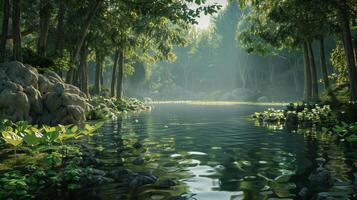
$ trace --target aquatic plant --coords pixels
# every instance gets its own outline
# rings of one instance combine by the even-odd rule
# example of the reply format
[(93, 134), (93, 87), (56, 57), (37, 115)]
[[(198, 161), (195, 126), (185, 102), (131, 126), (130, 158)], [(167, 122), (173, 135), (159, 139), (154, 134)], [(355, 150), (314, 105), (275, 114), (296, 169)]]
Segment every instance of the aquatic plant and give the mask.
[(343, 141), (345, 140), (351, 142), (357, 142), (357, 122), (352, 123), (350, 124), (343, 122), (341, 122), (341, 124), (336, 125), (331, 128), (322, 127), (322, 132), (326, 134), (332, 135), (336, 135), (337, 137)]
[(284, 123), (288, 125), (298, 125), (304, 127), (309, 127), (321, 125), (330, 126), (335, 124), (338, 122), (336, 114), (334, 113), (329, 105), (307, 104), (289, 104), (286, 110), (277, 109), (271, 108), (263, 112), (257, 112), (251, 116), (256, 119), (262, 122), (273, 123)]

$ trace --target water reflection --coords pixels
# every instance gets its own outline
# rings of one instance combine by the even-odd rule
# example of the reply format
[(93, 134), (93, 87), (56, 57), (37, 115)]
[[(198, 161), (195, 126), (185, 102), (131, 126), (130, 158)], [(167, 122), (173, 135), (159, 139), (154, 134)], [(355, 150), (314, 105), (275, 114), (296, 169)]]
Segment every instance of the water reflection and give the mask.
[[(104, 168), (109, 169), (124, 166), (135, 172), (147, 171), (157, 176), (161, 180), (168, 179), (179, 180), (181, 184), (169, 190), (163, 190), (153, 185), (148, 185), (137, 190), (129, 192), (125, 198), (152, 199), (163, 199), (185, 193), (191, 193), (195, 194), (194, 198), (201, 200), (217, 200), (260, 199), (279, 198), (294, 199), (302, 187), (308, 186), (308, 175), (319, 166), (315, 158), (322, 158), (326, 161), (324, 166), (330, 171), (337, 184), (331, 188), (324, 190), (329, 192), (339, 199), (346, 199), (348, 194), (352, 193), (353, 173), (357, 165), (356, 147), (346, 144), (340, 144), (318, 137), (318, 134), (292, 133), (283, 129), (281, 125), (271, 126), (267, 129), (252, 121), (246, 120), (247, 115), (266, 108), (244, 105), (226, 106), (172, 105), (160, 105), (150, 113), (135, 114), (111, 123), (106, 124), (93, 143), (103, 150), (97, 153), (97, 158), (105, 163)], [(106, 185), (99, 189), (102, 199), (119, 199), (124, 197), (118, 191), (121, 185), (117, 183), (110, 186)], [(134, 159), (141, 158), (145, 161), (143, 165), (132, 164)], [(132, 147), (136, 143), (143, 144), (143, 148), (139, 151)]]

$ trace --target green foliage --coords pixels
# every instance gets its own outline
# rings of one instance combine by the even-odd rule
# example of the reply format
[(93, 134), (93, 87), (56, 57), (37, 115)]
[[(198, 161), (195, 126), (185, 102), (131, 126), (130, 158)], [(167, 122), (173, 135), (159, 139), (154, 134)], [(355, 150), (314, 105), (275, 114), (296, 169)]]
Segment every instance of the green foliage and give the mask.
[(149, 108), (144, 105), (144, 103), (134, 98), (124, 98), (120, 100), (119, 100), (115, 98), (108, 98), (100, 96), (96, 97), (94, 97), (90, 99), (90, 104), (93, 106), (87, 114), (87, 119), (91, 120), (110, 119), (115, 119), (119, 114), (128, 112), (129, 111), (139, 111), (146, 110)]
[(258, 112), (251, 116), (257, 120), (261, 123), (274, 124), (284, 124), (289, 127), (294, 126), (299, 130), (303, 131), (307, 129), (309, 132), (311, 128), (315, 129), (321, 134), (326, 135), (332, 138), (337, 138), (343, 141), (353, 142), (357, 142), (357, 122), (355, 122), (356, 116), (357, 104), (354, 102), (350, 102), (349, 104), (341, 106), (333, 110), (329, 105), (307, 104), (294, 104), (292, 103), (288, 105), (286, 110), (279, 110), (271, 108), (263, 112)]
[[(59, 125), (54, 127), (48, 126), (44, 126), (40, 127), (23, 122), (13, 123), (7, 120), (3, 120), (0, 124), (0, 131), (2, 134), (1, 140), (6, 144), (1, 154), (2, 158), (2, 164), (0, 170), (0, 199), (35, 199), (42, 195), (45, 196), (55, 192), (78, 190), (84, 184), (90, 183), (90, 178), (93, 172), (90, 167), (80, 165), (82, 158), (82, 154), (80, 149), (80, 145), (74, 143), (73, 140), (83, 136), (89, 136), (95, 131), (102, 126), (103, 122), (92, 125), (86, 124), (80, 127), (73, 125), (65, 126)], [(20, 153), (14, 157), (6, 149), (11, 146), (16, 147)], [(72, 142), (67, 142), (70, 138)]]
[(357, 142), (357, 122), (349, 124), (344, 122), (341, 122), (341, 124), (336, 125), (331, 128), (322, 127), (322, 132), (326, 134), (332, 135), (336, 135), (339, 139), (348, 141), (349, 142)]
[(332, 80), (334, 80), (337, 85), (339, 85), (348, 84), (348, 80), (349, 80), (348, 76), (348, 72), (347, 65), (346, 57), (342, 44), (338, 44), (336, 48), (332, 51), (330, 60), (335, 70), (335, 73), (332, 74), (328, 77)]
[(24, 142), (26, 145), (31, 146), (46, 145), (54, 143), (62, 143), (68, 139), (79, 138), (79, 137), (91, 135), (96, 129), (100, 127), (101, 123), (94, 125), (85, 124), (83, 128), (79, 129), (77, 125), (68, 125), (66, 126), (60, 125), (53, 127), (45, 125), (39, 128), (35, 125), (30, 125), (25, 122), (21, 122), (13, 123), (9, 121), (5, 120), (0, 123), (0, 132), (2, 132), (2, 139), (7, 143), (11, 145), (16, 147)]
[(289, 104), (286, 110), (277, 110), (273, 108), (268, 109), (267, 111), (255, 113), (252, 117), (262, 122), (273, 123), (289, 123), (286, 125), (297, 125), (300, 127), (325, 126), (331, 126), (339, 122), (336, 115), (330, 107), (329, 105), (307, 104)]

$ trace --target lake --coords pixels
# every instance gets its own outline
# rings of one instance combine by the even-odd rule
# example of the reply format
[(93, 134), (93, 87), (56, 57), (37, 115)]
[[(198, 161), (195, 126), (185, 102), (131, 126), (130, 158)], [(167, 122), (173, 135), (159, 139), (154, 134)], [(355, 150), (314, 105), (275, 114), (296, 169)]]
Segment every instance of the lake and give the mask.
[[(122, 189), (124, 183), (115, 183), (105, 184), (93, 190), (99, 199), (168, 199), (168, 197), (182, 194), (192, 199), (205, 200), (272, 199), (277, 198), (294, 199), (302, 187), (309, 186), (308, 175), (321, 164), (330, 172), (335, 184), (329, 188), (323, 188), (313, 192), (328, 192), (337, 199), (347, 199), (349, 194), (353, 193), (353, 187), (354, 175), (357, 171), (357, 150), (356, 145), (328, 140), (315, 134), (304, 134), (292, 133), (279, 127), (264, 127), (249, 119), (250, 114), (267, 109), (267, 106), (247, 105), (206, 105), (158, 104), (153, 106), (153, 111), (128, 115), (117, 120), (106, 123), (92, 142), (98, 152), (96, 156), (103, 163), (102, 169), (111, 170), (123, 165), (134, 172), (150, 172), (161, 180), (173, 180), (180, 184), (168, 191), (153, 185), (147, 185), (130, 192)], [(144, 163), (136, 166), (132, 161), (138, 158), (143, 159)], [(144, 146), (139, 150), (132, 147), (137, 142)]]

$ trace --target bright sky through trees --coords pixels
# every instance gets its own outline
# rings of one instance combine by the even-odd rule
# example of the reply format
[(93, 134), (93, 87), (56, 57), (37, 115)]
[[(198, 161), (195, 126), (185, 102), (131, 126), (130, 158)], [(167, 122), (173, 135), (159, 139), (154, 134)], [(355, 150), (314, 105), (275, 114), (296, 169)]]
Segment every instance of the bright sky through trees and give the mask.
[[(210, 20), (212, 16), (210, 15), (206, 15), (202, 14), (198, 20), (198, 24), (196, 25), (198, 29), (202, 29), (200, 30), (206, 29), (208, 28), (210, 24)], [(214, 3), (221, 5), (222, 5), (222, 9), (223, 9), (227, 6), (228, 2), (227, 0), (208, 0), (207, 3), (208, 4), (216, 4)]]

